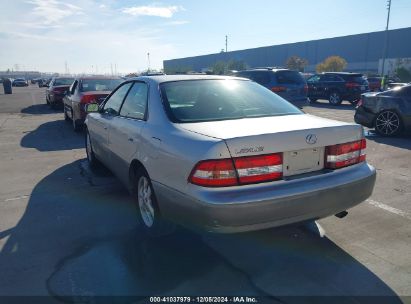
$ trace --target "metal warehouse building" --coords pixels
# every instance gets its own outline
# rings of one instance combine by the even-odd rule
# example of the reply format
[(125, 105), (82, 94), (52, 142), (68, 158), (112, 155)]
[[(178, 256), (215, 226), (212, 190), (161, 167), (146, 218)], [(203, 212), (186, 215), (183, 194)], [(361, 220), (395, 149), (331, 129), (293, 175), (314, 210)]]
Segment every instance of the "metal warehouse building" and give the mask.
[[(317, 64), (324, 60), (327, 56), (337, 55), (343, 57), (348, 63), (346, 71), (370, 72), (374, 73), (381, 69), (381, 59), (383, 55), (383, 51), (385, 36), (385, 31), (368, 33), (316, 40), (286, 44), (263, 47), (227, 52), (177, 59), (165, 60), (163, 64), (166, 71), (170, 69), (189, 69), (195, 71), (200, 71), (213, 66), (216, 61), (228, 61), (232, 59), (245, 61), (249, 67), (274, 66), (284, 66), (288, 58), (295, 55), (307, 59), (310, 64), (305, 68), (306, 72), (314, 72)], [(387, 65), (388, 71), (392, 71), (398, 59), (407, 59), (410, 63), (411, 53), (411, 27), (399, 29), (389, 30), (388, 33)]]

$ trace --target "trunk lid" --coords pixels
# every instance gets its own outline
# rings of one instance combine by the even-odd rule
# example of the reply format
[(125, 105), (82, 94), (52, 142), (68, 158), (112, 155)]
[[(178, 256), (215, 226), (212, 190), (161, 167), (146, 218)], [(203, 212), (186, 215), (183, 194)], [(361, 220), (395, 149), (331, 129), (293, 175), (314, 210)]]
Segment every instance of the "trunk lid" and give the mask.
[(307, 114), (291, 115), (271, 117), (253, 118), (207, 122), (179, 124), (179, 127), (189, 131), (216, 138), (221, 139), (225, 141), (232, 157), (267, 154), (271, 153), (304, 150), (318, 148), (323, 148), (326, 146), (360, 140), (363, 135), (361, 126), (353, 123), (347, 123), (318, 117)]
[(104, 100), (111, 92), (112, 91), (90, 91), (88, 92), (84, 92), (83, 91), (82, 96), (87, 96), (88, 100), (89, 99), (93, 97), (95, 97), (94, 98), (98, 104), (101, 104)]

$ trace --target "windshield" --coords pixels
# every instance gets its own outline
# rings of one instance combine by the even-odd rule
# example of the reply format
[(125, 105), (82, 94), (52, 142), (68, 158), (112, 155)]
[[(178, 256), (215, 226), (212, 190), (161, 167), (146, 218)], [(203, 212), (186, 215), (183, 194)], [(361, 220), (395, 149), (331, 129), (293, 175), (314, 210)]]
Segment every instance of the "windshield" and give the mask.
[(288, 115), (297, 114), (301, 114), (302, 112), (282, 98), (256, 83), (250, 81), (238, 80), (190, 80), (164, 83), (160, 85), (163, 99), (165, 105), (170, 118), (174, 122), (189, 122), (210, 121), (256, 117)]
[(122, 81), (121, 79), (86, 79), (82, 81), (80, 90), (83, 92), (96, 91), (111, 91), (115, 89)]
[(59, 79), (55, 79), (53, 86), (54, 84), (54, 86), (67, 85), (71, 85), (74, 80), (73, 78), (57, 78)]

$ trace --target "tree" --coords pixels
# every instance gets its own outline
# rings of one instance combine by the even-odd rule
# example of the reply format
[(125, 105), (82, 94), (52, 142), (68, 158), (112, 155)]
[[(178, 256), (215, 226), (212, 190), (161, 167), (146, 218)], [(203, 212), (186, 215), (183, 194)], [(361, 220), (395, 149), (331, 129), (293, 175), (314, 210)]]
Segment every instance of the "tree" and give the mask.
[(231, 59), (227, 64), (227, 69), (230, 70), (234, 70), (238, 71), (245, 70), (247, 67), (245, 62), (241, 60), (239, 60)]
[(215, 75), (221, 75), (225, 74), (225, 73), (227, 69), (227, 63), (223, 61), (219, 61), (215, 62), (211, 69)]
[(318, 73), (323, 72), (339, 72), (344, 70), (347, 64), (346, 60), (343, 58), (339, 56), (330, 56), (316, 66), (316, 69)]
[(411, 80), (411, 71), (409, 70), (404, 67), (400, 67), (396, 69), (396, 75), (400, 78), (401, 82), (410, 82)]
[(296, 56), (292, 56), (288, 58), (286, 62), (286, 66), (287, 68), (301, 72), (303, 72), (305, 67), (306, 66), (308, 65), (308, 61), (306, 59)]

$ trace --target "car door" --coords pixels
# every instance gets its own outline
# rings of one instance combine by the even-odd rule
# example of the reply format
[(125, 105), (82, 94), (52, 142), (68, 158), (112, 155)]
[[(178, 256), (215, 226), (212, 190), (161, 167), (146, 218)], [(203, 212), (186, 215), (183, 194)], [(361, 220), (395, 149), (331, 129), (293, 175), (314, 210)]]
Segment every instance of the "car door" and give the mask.
[(93, 149), (99, 159), (105, 163), (108, 167), (112, 169), (111, 162), (111, 154), (108, 143), (109, 129), (114, 118), (119, 114), (121, 105), (126, 95), (132, 84), (129, 82), (121, 85), (109, 96), (104, 104), (103, 103), (100, 110), (98, 113), (94, 113), (90, 118), (87, 126), (90, 133), (91, 141)]
[(67, 94), (63, 97), (64, 108), (66, 115), (72, 119), (73, 119), (72, 110), (72, 100), (75, 94), (76, 89), (78, 85), (78, 80), (75, 80), (70, 87)]
[(318, 89), (319, 85), (320, 75), (315, 75), (307, 79), (308, 91), (308, 97), (310, 98), (314, 98), (316, 99), (322, 97), (319, 95), (319, 91)]
[(109, 147), (111, 154), (111, 162), (113, 169), (118, 177), (125, 183), (127, 184), (129, 175), (129, 168), (131, 161), (136, 153), (138, 154), (142, 146), (142, 142), (141, 135), (143, 130), (146, 125), (148, 97), (148, 84), (142, 81), (135, 81), (128, 93), (121, 107), (119, 115), (113, 118), (109, 132)]
[(400, 94), (403, 101), (400, 108), (400, 114), (402, 118), (403, 122), (405, 128), (411, 128), (411, 86), (407, 86), (400, 89)]

